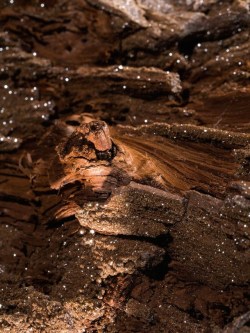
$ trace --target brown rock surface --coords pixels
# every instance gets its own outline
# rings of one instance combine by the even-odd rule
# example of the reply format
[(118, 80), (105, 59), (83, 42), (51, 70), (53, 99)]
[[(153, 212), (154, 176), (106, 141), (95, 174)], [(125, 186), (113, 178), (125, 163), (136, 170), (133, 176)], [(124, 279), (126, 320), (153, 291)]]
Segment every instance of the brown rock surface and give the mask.
[(250, 221), (250, 140), (249, 37), (250, 15), (248, 1), (188, 0), (184, 1), (142, 0), (75, 0), (71, 1), (3, 0), (0, 4), (0, 287), (0, 332), (38, 333), (151, 332), (249, 332)]

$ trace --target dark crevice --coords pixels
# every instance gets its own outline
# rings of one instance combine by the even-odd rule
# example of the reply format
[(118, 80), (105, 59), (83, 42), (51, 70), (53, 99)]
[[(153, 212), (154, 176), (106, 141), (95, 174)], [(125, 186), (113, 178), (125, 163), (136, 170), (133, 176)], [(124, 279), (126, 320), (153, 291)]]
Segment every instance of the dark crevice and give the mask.
[(239, 22), (235, 24), (234, 24), (232, 29), (222, 29), (213, 34), (208, 34), (206, 30), (195, 33), (191, 35), (188, 35), (182, 39), (178, 42), (178, 49), (181, 54), (189, 56), (192, 56), (195, 47), (196, 47), (197, 43), (210, 42), (216, 41), (219, 40), (225, 40), (231, 37), (236, 33), (238, 28), (241, 28), (242, 30), (247, 29), (248, 25), (247, 23), (243, 24), (241, 23), (243, 22)]
[(61, 227), (65, 224), (71, 222), (76, 222), (76, 224), (79, 224), (79, 228), (80, 228), (80, 224), (79, 223), (75, 217), (75, 215), (72, 215), (68, 216), (59, 220), (52, 219), (48, 222), (47, 227), (47, 229), (57, 229)]
[(187, 310), (187, 313), (193, 318), (200, 321), (200, 320), (204, 319), (204, 317), (202, 313), (198, 310), (193, 307), (191, 309)]
[[(30, 200), (23, 198), (10, 195), (5, 194), (1, 195), (0, 193), (0, 200), (3, 201), (8, 202), (12, 202), (24, 205), (25, 206), (32, 206), (29, 204), (31, 204)], [(36, 203), (35, 200), (33, 203), (37, 204)]]
[[(136, 240), (138, 241), (150, 243), (157, 246), (165, 249), (172, 240), (172, 238), (170, 234), (168, 233), (169, 234), (164, 234), (154, 237), (143, 236), (127, 235), (106, 235), (109, 237), (113, 237), (126, 240), (126, 239), (131, 240)], [(98, 232), (97, 233), (98, 235)]]
[(142, 270), (143, 274), (150, 278), (151, 279), (158, 281), (164, 280), (165, 277), (169, 270), (168, 266), (171, 260), (170, 256), (166, 253), (160, 263), (155, 266), (151, 265), (150, 261), (149, 263), (148, 263), (146, 268)]

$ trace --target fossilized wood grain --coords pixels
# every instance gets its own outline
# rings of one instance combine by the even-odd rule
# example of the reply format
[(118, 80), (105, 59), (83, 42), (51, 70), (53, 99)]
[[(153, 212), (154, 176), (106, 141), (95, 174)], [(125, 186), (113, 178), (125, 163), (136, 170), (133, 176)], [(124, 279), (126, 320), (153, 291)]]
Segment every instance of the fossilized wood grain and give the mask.
[[(44, 8), (35, 1), (16, 0), (14, 6), (1, 2), (0, 63), (0, 120), (1, 124), (0, 157), (0, 277), (1, 287), (0, 330), (26, 333), (32, 325), (35, 331), (81, 331), (83, 327), (90, 332), (97, 330), (124, 331), (160, 331), (168, 328), (175, 332), (216, 332), (244, 330), (248, 319), (249, 239), (249, 105), (249, 9), (246, 1), (217, 2), (213, 1), (168, 2), (164, 1), (44, 1)], [(86, 125), (94, 121), (101, 125), (101, 130), (86, 131)]]

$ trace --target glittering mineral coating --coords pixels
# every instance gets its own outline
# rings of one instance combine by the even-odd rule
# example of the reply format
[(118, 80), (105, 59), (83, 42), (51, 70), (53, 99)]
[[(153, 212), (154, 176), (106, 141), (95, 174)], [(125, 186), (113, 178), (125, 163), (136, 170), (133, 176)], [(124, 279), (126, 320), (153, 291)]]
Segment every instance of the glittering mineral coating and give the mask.
[[(48, 1), (0, 0), (0, 265), (0, 332), (7, 333), (151, 332), (221, 333), (248, 330), (249, 314), (249, 218), (250, 214), (249, 151), (249, 33), (249, 6), (247, 1), (230, 1), (98, 0)], [(89, 123), (97, 121), (91, 130)]]

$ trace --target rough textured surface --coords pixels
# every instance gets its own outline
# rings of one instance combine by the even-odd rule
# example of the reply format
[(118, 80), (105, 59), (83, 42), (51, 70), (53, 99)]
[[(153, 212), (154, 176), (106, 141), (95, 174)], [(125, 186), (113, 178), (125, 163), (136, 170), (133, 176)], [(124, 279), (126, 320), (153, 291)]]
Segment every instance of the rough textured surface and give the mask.
[(249, 253), (250, 181), (250, 126), (249, 105), (250, 101), (249, 70), (250, 41), (249, 37), (250, 17), (248, 1), (186, 0), (175, 1), (151, 0), (75, 0), (71, 1), (3, 0), (0, 4), (0, 297), (0, 331), (17, 333), (148, 332), (183, 332), (246, 333), (250, 331), (249, 299), (250, 257)]

